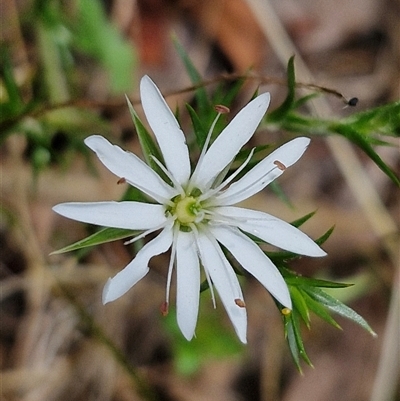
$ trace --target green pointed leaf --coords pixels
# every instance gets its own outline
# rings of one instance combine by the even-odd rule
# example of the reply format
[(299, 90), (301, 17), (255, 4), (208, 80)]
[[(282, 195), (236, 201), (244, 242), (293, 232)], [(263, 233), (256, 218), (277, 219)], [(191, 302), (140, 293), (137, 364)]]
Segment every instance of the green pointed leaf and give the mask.
[(150, 198), (145, 194), (138, 189), (128, 184), (126, 190), (120, 200), (121, 201), (135, 201), (147, 203), (154, 203), (154, 200)]
[[(286, 262), (295, 259), (300, 258), (301, 256), (292, 252), (286, 251), (264, 251), (265, 254), (271, 259), (273, 263), (279, 267), (281, 266), (284, 261), (286, 267)], [(259, 244), (265, 244), (265, 242), (253, 236), (249, 235), (248, 235), (252, 240)]]
[(224, 81), (223, 83), (219, 85), (213, 96), (212, 101), (213, 104), (220, 104), (224, 105), (228, 107), (232, 104), (235, 99), (243, 86), (245, 80), (244, 76), (240, 78), (233, 81), (229, 80)]
[(311, 298), (320, 303), (330, 310), (346, 318), (351, 320), (359, 325), (369, 332), (371, 335), (376, 336), (376, 334), (369, 325), (364, 318), (352, 309), (333, 297), (318, 288), (314, 287), (308, 287), (303, 289)]
[(284, 316), (285, 324), (285, 331), (289, 345), (289, 347), (296, 365), (299, 371), (301, 372), (300, 362), (300, 358), (304, 360), (309, 366), (313, 367), (313, 366), (306, 352), (301, 334), (299, 319), (299, 313), (295, 309), (288, 315)]
[(333, 226), (329, 229), (328, 229), (326, 233), (325, 233), (320, 237), (316, 240), (314, 241), (319, 245), (321, 245), (327, 241), (332, 233), (333, 233), (335, 226)]
[(325, 307), (320, 303), (316, 301), (312, 298), (304, 291), (300, 289), (301, 292), (308, 307), (312, 312), (331, 325), (336, 328), (342, 330), (341, 326), (335, 321), (327, 311)]
[(302, 217), (296, 220), (291, 222), (290, 224), (297, 228), (304, 224), (306, 222), (315, 215), (316, 211), (309, 213)]
[(371, 134), (379, 134), (400, 137), (400, 101), (397, 101), (355, 114), (347, 118), (345, 121), (361, 134), (369, 138), (371, 137)]
[(285, 334), (292, 357), (297, 369), (301, 374), (302, 372), (300, 361), (300, 355), (294, 329), (293, 324), (291, 317), (291, 315), (284, 317), (284, 322)]
[(268, 121), (278, 121), (283, 119), (293, 107), (295, 99), (295, 87), (296, 85), (295, 80), (294, 57), (293, 55), (288, 61), (287, 72), (287, 80), (288, 92), (286, 97), (283, 103), (276, 109), (268, 114)]
[(171, 184), (169, 179), (153, 159), (156, 158), (160, 162), (164, 164), (164, 160), (162, 155), (152, 136), (149, 133), (139, 118), (130, 101), (126, 95), (126, 98), (131, 117), (136, 129), (143, 154), (147, 164), (161, 177), (163, 178), (165, 182)]
[(207, 130), (204, 126), (203, 123), (194, 109), (188, 104), (186, 104), (186, 107), (190, 116), (197, 144), (200, 150), (201, 149), (202, 149), (206, 140), (207, 136)]
[(293, 303), (293, 308), (295, 308), (298, 312), (308, 329), (310, 328), (310, 319), (308, 307), (306, 303), (302, 294), (296, 286), (289, 286), (290, 295)]
[(146, 161), (153, 169), (160, 169), (154, 161), (152, 155), (160, 161), (163, 162), (163, 157), (153, 138), (149, 133), (139, 118), (132, 104), (127, 96), (125, 96), (133, 123), (134, 123), (139, 139), (142, 151)]
[(65, 247), (59, 250), (52, 252), (51, 255), (58, 254), (78, 250), (80, 249), (97, 245), (125, 238), (132, 236), (138, 233), (138, 231), (124, 229), (114, 228), (105, 228), (83, 239)]
[(279, 199), (289, 207), (289, 208), (294, 209), (294, 206), (280, 184), (276, 181), (272, 181), (268, 186), (268, 187), (277, 197)]
[(366, 138), (356, 131), (349, 125), (339, 124), (332, 124), (332, 130), (344, 136), (356, 145), (367, 154), (384, 173), (398, 186), (400, 186), (400, 179), (396, 174), (380, 157), (375, 151), (370, 144)]
[(209, 285), (208, 280), (205, 280), (201, 283), (200, 288), (200, 293), (208, 289), (209, 289)]
[(287, 268), (283, 273), (285, 280), (289, 285), (298, 286), (316, 287), (331, 288), (346, 288), (351, 286), (354, 284), (341, 283), (330, 281), (301, 276), (294, 273), (293, 275), (287, 276)]
[(199, 85), (195, 92), (195, 95), (200, 116), (204, 116), (208, 114), (211, 108), (211, 105), (207, 93), (205, 89), (202, 85), (202, 80), (201, 76), (195, 67), (185, 50), (176, 37), (173, 37), (173, 42), (178, 53), (184, 65), (193, 85)]
[(311, 367), (313, 367), (313, 365), (306, 352), (303, 340), (301, 334), (300, 324), (299, 319), (296, 312), (294, 314), (292, 310), (292, 312), (291, 316), (292, 316), (294, 332), (299, 352), (301, 358)]

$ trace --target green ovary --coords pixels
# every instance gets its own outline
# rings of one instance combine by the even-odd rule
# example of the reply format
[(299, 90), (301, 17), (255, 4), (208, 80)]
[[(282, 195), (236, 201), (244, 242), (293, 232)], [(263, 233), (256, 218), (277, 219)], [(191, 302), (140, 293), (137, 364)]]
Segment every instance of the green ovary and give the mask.
[(194, 197), (189, 196), (179, 200), (176, 204), (175, 211), (176, 216), (178, 221), (182, 224), (189, 224), (195, 222), (200, 208), (200, 206), (197, 201)]

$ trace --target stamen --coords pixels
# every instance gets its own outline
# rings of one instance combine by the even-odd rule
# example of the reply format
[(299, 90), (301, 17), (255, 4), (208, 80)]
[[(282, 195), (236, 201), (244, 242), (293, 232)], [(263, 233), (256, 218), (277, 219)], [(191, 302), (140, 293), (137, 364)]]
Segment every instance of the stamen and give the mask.
[(181, 196), (185, 196), (185, 192), (180, 184), (174, 177), (158, 159), (153, 155), (151, 155), (151, 157), (157, 165), (163, 172), (171, 181), (173, 184), (175, 188), (179, 190)]
[(215, 118), (210, 128), (208, 133), (200, 156), (199, 159), (204, 155), (208, 147), (209, 143), (211, 139), (212, 133), (218, 120), (221, 115), (220, 111)]
[(210, 291), (213, 307), (215, 310), (216, 308), (216, 299), (215, 295), (212, 281), (208, 271), (204, 265), (203, 266), (206, 278)]
[[(246, 192), (255, 187), (259, 186), (265, 178), (266, 177), (273, 171), (278, 167), (273, 167), (262, 175), (257, 181), (253, 182), (252, 182), (247, 186), (243, 188), (239, 191), (231, 195), (225, 196), (226, 192), (229, 191), (229, 188), (225, 191), (220, 194), (217, 195), (216, 199), (214, 198), (215, 202), (216, 201), (213, 205), (214, 206), (222, 204), (226, 205), (230, 203), (232, 197), (234, 198), (238, 196), (238, 195)], [(235, 185), (240, 183), (241, 180), (253, 171), (251, 170), (238, 181), (232, 184), (231, 188)], [(257, 165), (256, 167), (253, 168), (257, 168)], [(236, 203), (238, 202), (233, 202)]]
[(354, 107), (356, 106), (359, 100), (357, 97), (354, 97), (350, 99), (347, 103), (349, 106)]
[(286, 307), (282, 309), (281, 312), (284, 316), (286, 316), (290, 315), (292, 311), (288, 308)]
[[(208, 224), (212, 226), (216, 226), (221, 225), (232, 227), (238, 227), (241, 223), (245, 223), (255, 221), (261, 222), (270, 220), (270, 217), (254, 216), (255, 217), (248, 216), (244, 217), (236, 216), (227, 216), (218, 212), (213, 211), (209, 210), (205, 210), (206, 218), (207, 220), (207, 215), (211, 216), (210, 217)], [(257, 233), (252, 233), (255, 235)]]
[(281, 162), (277, 160), (276, 160), (272, 163), (274, 164), (282, 171), (286, 170), (287, 167)]
[(127, 182), (126, 181), (125, 177), (121, 177), (117, 182), (118, 186), (119, 184), (123, 184)]
[(212, 197), (214, 195), (219, 192), (226, 186), (244, 169), (251, 159), (254, 153), (255, 149), (254, 147), (247, 158), (237, 170), (230, 176), (217, 187), (206, 192), (202, 195), (200, 196), (198, 200), (201, 201), (208, 198)]
[(240, 306), (238, 307), (244, 308), (246, 307), (245, 302), (241, 299), (238, 298), (236, 299), (235, 300), (236, 305)]
[(166, 291), (166, 302), (168, 305), (170, 294), (170, 288), (171, 284), (173, 267), (175, 262), (176, 253), (176, 249), (177, 237), (179, 229), (179, 224), (175, 224), (173, 228), (173, 240), (171, 250), (171, 255), (169, 263), (167, 278)]
[(138, 189), (144, 193), (148, 195), (159, 203), (161, 204), (168, 205), (172, 207), (175, 205), (170, 201), (170, 199), (169, 198), (165, 198), (150, 190), (149, 189), (137, 184), (137, 183), (134, 184), (130, 182), (130, 181), (126, 179), (126, 183), (127, 182), (134, 187)]
[[(212, 301), (212, 303), (215, 310), (216, 307), (216, 300), (211, 279), (211, 278), (207, 269), (203, 263), (203, 267), (208, 285), (210, 290)], [(200, 255), (199, 247), (198, 242), (198, 230), (195, 224), (194, 225), (193, 223), (189, 225), (194, 235), (194, 240), (195, 238), (198, 254)]]
[[(166, 226), (166, 225), (164, 222), (163, 224), (145, 231), (139, 235), (129, 240), (124, 242), (124, 245), (128, 245), (133, 243), (142, 238), (143, 238), (149, 234), (162, 228)], [(172, 216), (171, 219), (173, 219)]]
[(214, 108), (218, 113), (222, 114), (226, 114), (230, 112), (230, 110), (227, 106), (219, 104), (217, 105), (215, 105)]
[(213, 245), (219, 256), (220, 260), (225, 268), (227, 272), (227, 276), (233, 293), (237, 295), (236, 299), (240, 299), (241, 293), (240, 288), (238, 291), (238, 288), (234, 280), (233, 280), (231, 275), (229, 274), (228, 269), (231, 270), (232, 268), (215, 239), (214, 236), (212, 236), (208, 230), (204, 230), (205, 234)]
[(162, 303), (160, 307), (160, 311), (161, 313), (164, 317), (168, 315), (169, 311), (169, 306), (168, 301), (167, 303), (166, 301)]
[(197, 213), (196, 218), (194, 222), (196, 223), (200, 223), (204, 218), (205, 214), (205, 212), (206, 211), (202, 210)]
[(355, 107), (358, 103), (359, 99), (356, 97), (354, 97), (348, 100), (347, 99), (343, 97), (343, 102), (344, 100), (345, 106), (342, 108), (345, 109), (349, 107)]
[(228, 225), (237, 226), (238, 224), (239, 223), (244, 222), (244, 223), (248, 221), (249, 220), (260, 220), (260, 217), (246, 217), (228, 216), (224, 216), (226, 215), (220, 213), (213, 210), (205, 210), (206, 214), (212, 216), (212, 221), (211, 219), (210, 224), (218, 223), (222, 223)]
[(218, 120), (222, 113), (218, 113), (211, 126), (208, 133), (201, 152), (195, 169), (190, 179), (187, 191), (189, 194), (194, 188), (194, 183), (196, 182), (197, 174), (198, 176), (198, 171), (200, 171), (200, 167), (204, 158), (206, 152), (211, 139), (212, 133)]

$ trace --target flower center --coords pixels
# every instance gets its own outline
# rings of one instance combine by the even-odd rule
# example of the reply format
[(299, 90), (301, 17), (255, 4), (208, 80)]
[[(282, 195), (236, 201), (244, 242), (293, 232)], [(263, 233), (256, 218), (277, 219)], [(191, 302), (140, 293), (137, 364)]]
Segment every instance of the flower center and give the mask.
[(199, 212), (201, 208), (196, 199), (196, 198), (190, 196), (179, 199), (176, 203), (175, 212), (178, 221), (182, 224), (189, 224), (195, 222), (198, 217)]

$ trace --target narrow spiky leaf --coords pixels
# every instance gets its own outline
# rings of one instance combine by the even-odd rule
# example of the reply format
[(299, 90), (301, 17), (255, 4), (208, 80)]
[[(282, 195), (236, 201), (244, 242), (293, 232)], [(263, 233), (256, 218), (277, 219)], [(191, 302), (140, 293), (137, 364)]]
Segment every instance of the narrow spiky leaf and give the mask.
[(126, 95), (126, 99), (132, 120), (135, 126), (143, 154), (146, 161), (155, 171), (159, 172), (159, 168), (154, 161), (152, 157), (153, 156), (162, 162), (163, 160), (162, 155), (160, 151), (153, 138), (147, 130), (141, 121), (133, 107), (133, 106), (128, 97)]
[(372, 147), (368, 140), (361, 134), (355, 130), (349, 125), (339, 124), (335, 124), (332, 126), (332, 130), (344, 136), (349, 140), (359, 147), (392, 181), (398, 186), (400, 186), (400, 179), (396, 174), (381, 158), (375, 151)]
[(309, 213), (302, 217), (291, 222), (290, 224), (297, 228), (304, 224), (306, 222), (315, 215), (316, 211)]
[(341, 330), (341, 326), (337, 323), (327, 311), (327, 310), (321, 303), (317, 302), (312, 298), (304, 291), (300, 289), (300, 290), (309, 309), (310, 310), (316, 315), (334, 327)]
[(105, 228), (85, 238), (67, 246), (51, 253), (51, 255), (58, 254), (78, 250), (84, 248), (102, 244), (113, 241), (129, 237), (134, 235), (138, 233), (137, 231), (124, 229), (114, 228)]
[(289, 286), (290, 295), (292, 300), (294, 309), (296, 309), (304, 322), (308, 329), (310, 328), (310, 320), (309, 309), (307, 304), (303, 296), (303, 295), (296, 286)]
[(376, 334), (363, 317), (349, 307), (320, 289), (315, 287), (308, 287), (303, 290), (313, 299), (323, 305), (330, 310), (356, 323), (368, 331), (371, 335), (376, 336)]
[(206, 140), (207, 135), (207, 131), (204, 126), (202, 121), (199, 117), (195, 110), (188, 104), (186, 104), (186, 107), (190, 116), (192, 123), (194, 131), (197, 144), (200, 150), (201, 149), (202, 149)]
[(176, 37), (174, 37), (173, 42), (178, 53), (182, 61), (191, 80), (192, 84), (199, 85), (195, 92), (196, 100), (200, 115), (207, 114), (211, 107), (205, 88), (201, 86), (202, 80), (201, 76), (192, 62), (185, 49), (180, 43)]
[(295, 79), (294, 56), (293, 56), (288, 60), (287, 73), (287, 80), (288, 92), (286, 97), (284, 101), (278, 108), (268, 114), (268, 121), (279, 121), (293, 108), (295, 99), (295, 85), (296, 87)]

